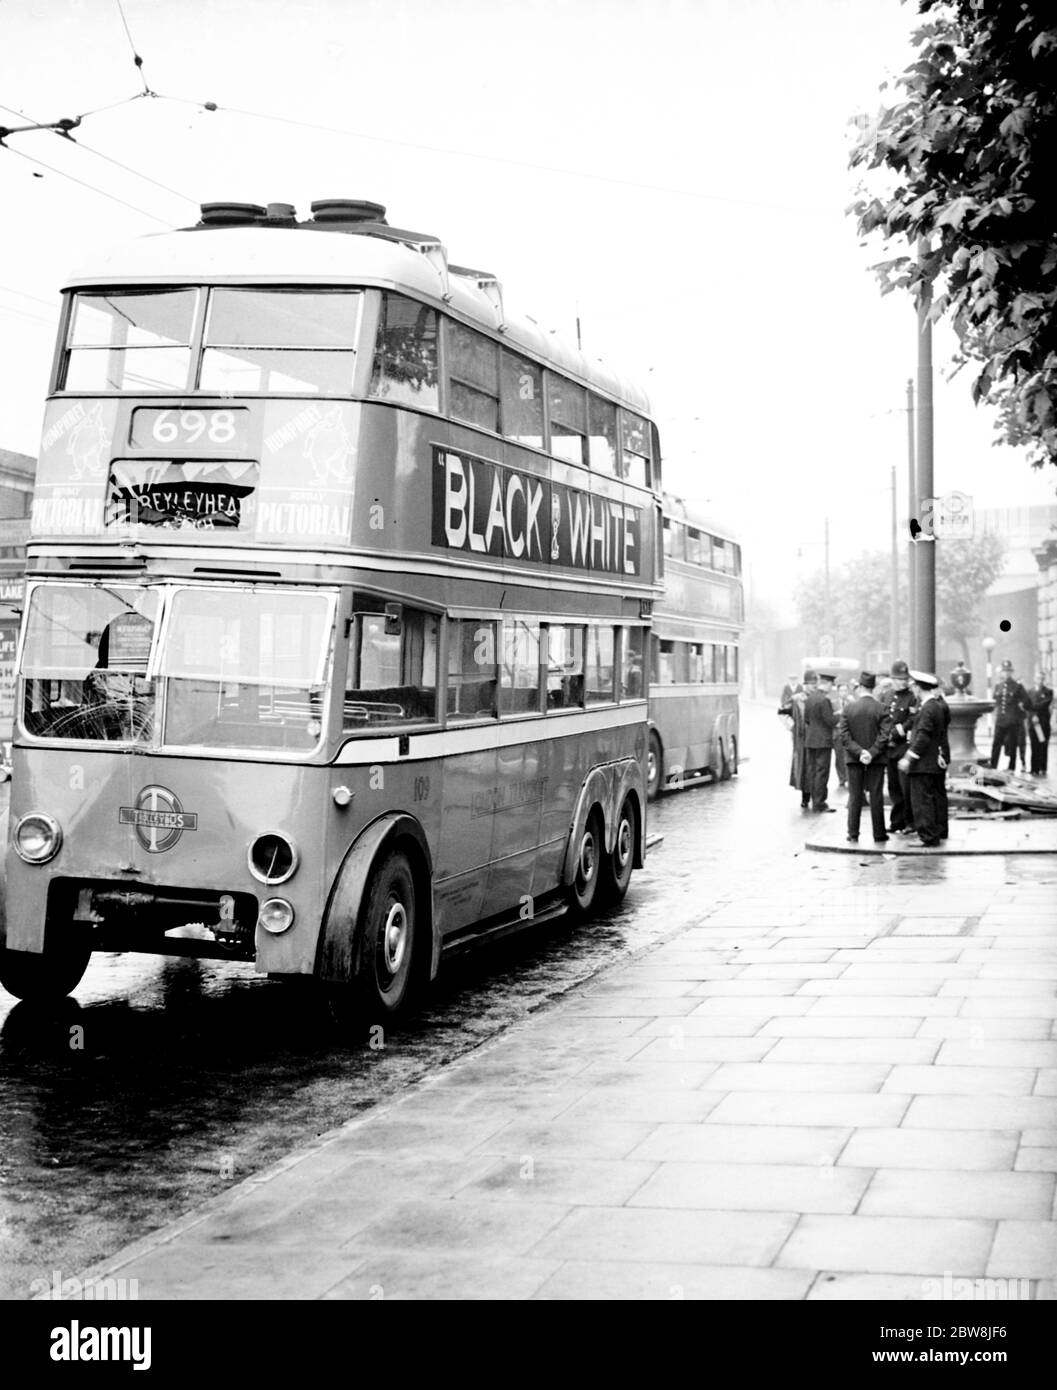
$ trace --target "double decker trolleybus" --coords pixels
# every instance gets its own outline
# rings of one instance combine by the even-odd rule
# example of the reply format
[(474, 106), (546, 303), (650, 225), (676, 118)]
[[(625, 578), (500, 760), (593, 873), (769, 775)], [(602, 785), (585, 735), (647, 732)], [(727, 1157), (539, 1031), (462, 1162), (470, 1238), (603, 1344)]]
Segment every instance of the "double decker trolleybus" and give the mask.
[(91, 263), (68, 286), (33, 503), (22, 631), (0, 982), (19, 997), (68, 993), (96, 949), (252, 960), (268, 976), (313, 976), (362, 1016), (395, 1015), (436, 971), (443, 949), (622, 895), (645, 852), (646, 650), (660, 562), (660, 452), (644, 394), (533, 324), (506, 318), (499, 283), (489, 274), (451, 265), (436, 238), (389, 227), (380, 205), (330, 199), (301, 222), (290, 205), (207, 204), (197, 227), (142, 238)]
[(739, 643), (744, 621), (740, 547), (728, 529), (704, 517), (691, 514), (682, 500), (665, 494), (663, 501), (664, 594), (655, 606), (651, 648), (651, 674), (649, 704), (648, 795), (652, 800), (663, 787), (684, 786), (687, 780), (707, 774), (724, 781), (737, 773), (739, 752)]

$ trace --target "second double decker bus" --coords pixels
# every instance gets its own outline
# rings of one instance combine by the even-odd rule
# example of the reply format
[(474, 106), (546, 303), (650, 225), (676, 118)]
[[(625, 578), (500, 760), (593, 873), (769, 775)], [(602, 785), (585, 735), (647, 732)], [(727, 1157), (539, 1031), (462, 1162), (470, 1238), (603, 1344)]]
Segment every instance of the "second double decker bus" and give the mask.
[(214, 956), (250, 961), (270, 976), (313, 976), (372, 1018), (394, 1015), (437, 969), (443, 950), (623, 893), (645, 850), (648, 622), (657, 583), (661, 459), (646, 400), (637, 389), (532, 324), (507, 318), (494, 276), (450, 265), (437, 239), (389, 227), (380, 205), (330, 200), (300, 222), (291, 206), (207, 205), (198, 227), (144, 238), (93, 261), (68, 286), (33, 503), (19, 677), (0, 983), (21, 997), (68, 993), (95, 950)]
[(739, 644), (744, 621), (740, 547), (728, 529), (705, 517), (691, 514), (681, 499), (665, 495), (663, 507), (664, 594), (655, 609), (651, 650), (650, 719), (647, 792), (652, 800), (663, 787), (681, 786), (706, 774), (723, 781), (737, 773), (739, 754)]

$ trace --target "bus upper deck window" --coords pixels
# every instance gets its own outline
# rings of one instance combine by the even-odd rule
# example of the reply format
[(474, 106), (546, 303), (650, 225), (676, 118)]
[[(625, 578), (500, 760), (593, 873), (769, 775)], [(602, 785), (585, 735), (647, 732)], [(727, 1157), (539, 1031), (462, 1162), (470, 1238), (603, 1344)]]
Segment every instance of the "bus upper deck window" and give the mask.
[(447, 321), (447, 334), (451, 414), (457, 418), (493, 431), (499, 431), (499, 417), (498, 348), (491, 340), (453, 321)]
[(623, 420), (623, 449), (622, 472), (625, 479), (639, 486), (645, 487), (650, 485), (650, 433), (646, 420), (625, 410), (622, 414)]
[(192, 289), (174, 290), (75, 294), (58, 389), (69, 391), (183, 392), (188, 389), (191, 370), (191, 341), (199, 291)]
[(587, 427), (586, 392), (583, 388), (552, 372), (548, 372), (548, 399), (550, 418), (550, 450), (555, 457), (578, 463), (587, 463)]
[(590, 394), (588, 401), (589, 426), (590, 430), (589, 445), (590, 466), (593, 470), (613, 476), (617, 475), (617, 430), (616, 407), (610, 403)]
[(218, 288), (211, 291), (199, 385), (202, 390), (244, 393), (348, 395), (351, 391), (359, 320), (360, 292), (341, 290)]
[(384, 294), (372, 367), (370, 395), (379, 399), (435, 411), (439, 409), (437, 330), (437, 315), (433, 309), (396, 294)]
[(543, 436), (542, 369), (526, 360), (503, 350), (501, 357), (501, 393), (502, 431), (507, 437), (536, 448), (543, 448)]

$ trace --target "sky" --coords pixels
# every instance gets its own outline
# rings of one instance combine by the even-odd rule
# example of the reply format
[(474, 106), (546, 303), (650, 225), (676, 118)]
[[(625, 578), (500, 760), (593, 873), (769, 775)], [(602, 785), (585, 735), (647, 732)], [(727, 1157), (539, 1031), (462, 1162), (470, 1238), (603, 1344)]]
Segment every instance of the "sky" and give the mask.
[[(9, 126), (87, 114), (73, 144), (43, 130), (10, 136), (0, 154), (0, 447), (36, 455), (62, 280), (90, 249), (196, 221), (201, 201), (294, 202), (303, 215), (318, 197), (364, 198), (385, 204), (391, 224), (437, 234), (454, 262), (491, 270), (502, 280), (507, 309), (574, 338), (578, 318), (584, 350), (645, 387), (660, 429), (667, 489), (713, 514), (741, 535), (752, 591), (788, 619), (796, 580), (823, 564), (827, 518), (831, 564), (889, 544), (891, 467), (896, 467), (899, 518), (906, 517), (906, 381), (915, 374), (916, 320), (909, 299), (881, 295), (870, 269), (880, 248), (861, 245), (847, 212), (859, 176), (847, 167), (854, 113), (878, 109), (881, 84), (912, 62), (916, 5), (883, 0), (261, 0), (4, 0), (0, 17), (0, 122)], [(993, 446), (992, 414), (971, 405), (969, 370), (946, 380), (954, 339), (943, 327), (935, 333), (935, 492), (967, 491), (979, 509), (1055, 502), (1054, 473), (1031, 470), (1022, 452)]]

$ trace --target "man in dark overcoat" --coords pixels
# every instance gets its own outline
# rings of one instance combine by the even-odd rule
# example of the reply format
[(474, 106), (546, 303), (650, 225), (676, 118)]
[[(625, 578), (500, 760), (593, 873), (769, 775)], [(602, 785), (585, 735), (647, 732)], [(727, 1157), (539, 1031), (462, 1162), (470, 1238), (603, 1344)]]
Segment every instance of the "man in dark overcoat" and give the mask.
[(920, 703), (914, 722), (905, 756), (900, 763), (900, 769), (908, 774), (914, 827), (923, 846), (936, 847), (948, 837), (948, 815), (945, 773), (951, 759), (947, 732), (950, 720), (950, 710), (940, 693), (938, 677), (932, 673), (912, 671), (910, 675), (915, 694)]
[(1054, 692), (1046, 683), (1044, 673), (1038, 672), (1035, 686), (1027, 692), (1028, 718), (1028, 728), (1031, 746), (1031, 774), (1046, 777), (1048, 766), (1048, 749), (1051, 732), (1051, 714)]
[(845, 752), (849, 793), (847, 818), (847, 838), (850, 843), (858, 840), (861, 814), (865, 794), (869, 801), (873, 838), (877, 844), (886, 840), (884, 805), (884, 786), (886, 755), (891, 722), (887, 712), (875, 697), (876, 675), (865, 670), (860, 676), (858, 697), (846, 705), (839, 719), (838, 733)]
[(888, 792), (891, 803), (889, 828), (892, 833), (901, 833), (909, 836), (915, 832), (906, 773), (899, 772), (900, 760), (905, 756), (910, 730), (917, 707), (917, 700), (909, 684), (909, 669), (905, 660), (897, 660), (891, 666), (891, 692), (886, 703), (890, 722), (889, 744), (886, 755)]
[(824, 672), (816, 673), (812, 672), (805, 673), (805, 687), (808, 692), (804, 708), (805, 733), (804, 738), (807, 783), (811, 796), (811, 809), (816, 813), (835, 811), (826, 802), (835, 727), (837, 720), (830, 697), (833, 683), (833, 674)]

